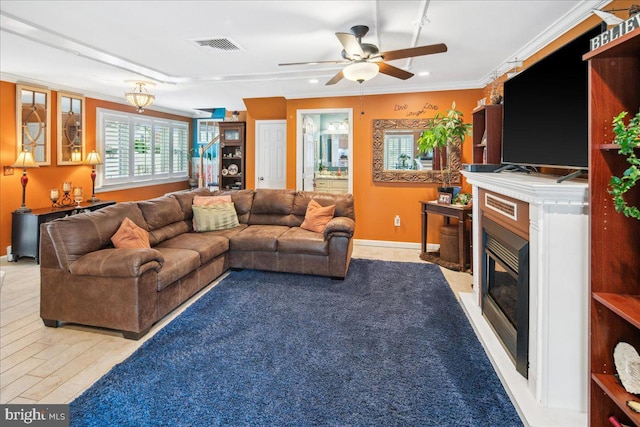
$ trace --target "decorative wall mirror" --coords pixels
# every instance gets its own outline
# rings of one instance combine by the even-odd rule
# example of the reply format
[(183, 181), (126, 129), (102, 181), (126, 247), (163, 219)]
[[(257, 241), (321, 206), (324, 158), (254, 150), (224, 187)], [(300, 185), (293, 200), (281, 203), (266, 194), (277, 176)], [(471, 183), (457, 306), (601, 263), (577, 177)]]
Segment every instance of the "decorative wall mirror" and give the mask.
[(50, 90), (22, 85), (16, 85), (16, 92), (17, 145), (17, 152), (27, 150), (31, 152), (36, 162), (40, 165), (50, 165), (51, 161), (51, 148), (50, 125), (51, 121), (50, 102)]
[(57, 125), (58, 129), (57, 142), (57, 165), (76, 165), (85, 162), (84, 126), (85, 122), (84, 107), (84, 97), (77, 95), (58, 92), (58, 121)]
[[(416, 141), (424, 130), (432, 126), (432, 119), (376, 119), (372, 121), (373, 145), (373, 182), (409, 182), (442, 183), (442, 176), (441, 165), (445, 164), (439, 152), (431, 153), (419, 153)], [(460, 184), (460, 144), (451, 149), (451, 183)]]

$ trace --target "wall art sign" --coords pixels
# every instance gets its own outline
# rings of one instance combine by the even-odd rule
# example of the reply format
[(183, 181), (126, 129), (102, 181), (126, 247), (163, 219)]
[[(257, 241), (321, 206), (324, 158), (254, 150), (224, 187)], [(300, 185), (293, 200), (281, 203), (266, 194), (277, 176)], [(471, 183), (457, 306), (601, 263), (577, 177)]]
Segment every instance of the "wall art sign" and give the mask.
[(636, 14), (625, 21), (591, 39), (590, 44), (590, 50), (594, 50), (613, 41), (622, 36), (640, 27), (640, 14)]

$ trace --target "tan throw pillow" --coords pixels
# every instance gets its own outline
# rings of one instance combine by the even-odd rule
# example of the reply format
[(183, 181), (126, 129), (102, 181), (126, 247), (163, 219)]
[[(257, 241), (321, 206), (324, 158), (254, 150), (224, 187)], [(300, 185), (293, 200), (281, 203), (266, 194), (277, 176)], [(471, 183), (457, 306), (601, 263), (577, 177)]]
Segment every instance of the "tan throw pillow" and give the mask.
[(194, 218), (198, 225), (197, 231), (199, 232), (214, 231), (238, 227), (239, 223), (236, 211), (233, 203), (219, 203), (206, 206), (193, 206)]
[(333, 217), (335, 212), (335, 204), (324, 207), (314, 200), (311, 200), (308, 205), (306, 210), (305, 219), (301, 225), (301, 228), (320, 233), (323, 232), (326, 225)]
[(147, 231), (138, 226), (131, 220), (127, 217), (125, 217), (116, 233), (112, 236), (111, 240), (115, 248), (150, 248), (149, 235)]
[[(224, 195), (222, 196), (195, 196), (192, 205), (195, 206), (208, 206), (223, 203), (232, 203), (231, 195)], [(197, 221), (194, 214), (192, 222), (194, 231), (198, 231)]]

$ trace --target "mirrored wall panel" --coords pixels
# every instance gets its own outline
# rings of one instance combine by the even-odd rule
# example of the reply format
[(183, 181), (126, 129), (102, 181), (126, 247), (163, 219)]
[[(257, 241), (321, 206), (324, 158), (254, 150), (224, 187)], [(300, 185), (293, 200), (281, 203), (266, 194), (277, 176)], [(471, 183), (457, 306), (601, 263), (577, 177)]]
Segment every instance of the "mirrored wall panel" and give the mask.
[(57, 165), (75, 165), (83, 163), (85, 159), (84, 128), (84, 96), (65, 93), (58, 93), (58, 124), (57, 147)]
[(51, 95), (50, 90), (22, 85), (16, 85), (16, 91), (17, 147), (17, 152), (25, 150), (31, 151), (35, 160), (39, 165), (51, 165), (51, 144), (50, 125), (51, 121), (50, 100)]

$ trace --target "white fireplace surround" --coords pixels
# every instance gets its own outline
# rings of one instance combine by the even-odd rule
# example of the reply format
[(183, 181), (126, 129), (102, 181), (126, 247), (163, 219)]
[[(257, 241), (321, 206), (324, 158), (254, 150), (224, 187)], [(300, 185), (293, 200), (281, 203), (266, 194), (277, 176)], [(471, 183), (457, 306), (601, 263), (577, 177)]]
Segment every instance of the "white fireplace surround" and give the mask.
[[(557, 184), (556, 177), (518, 172), (478, 173), (462, 171), (468, 183), (473, 186), (473, 249), (474, 293), (461, 296), (463, 306), (501, 379), (526, 424), (534, 426), (587, 426), (588, 401), (588, 321), (589, 293), (588, 272), (589, 228), (588, 213), (588, 183), (574, 178)], [(481, 292), (481, 229), (478, 196), (480, 188), (527, 202), (529, 206), (530, 265), (529, 322), (529, 362), (528, 379), (520, 376), (480, 310)]]

